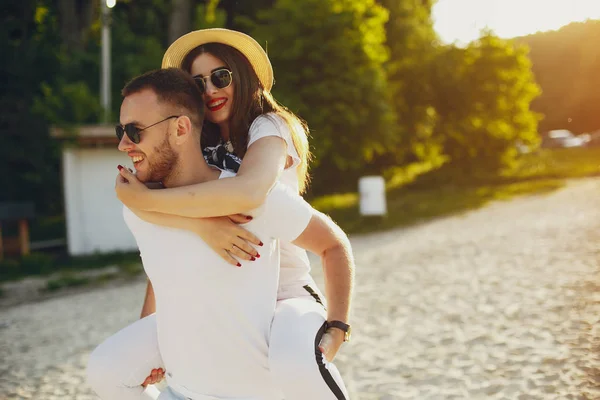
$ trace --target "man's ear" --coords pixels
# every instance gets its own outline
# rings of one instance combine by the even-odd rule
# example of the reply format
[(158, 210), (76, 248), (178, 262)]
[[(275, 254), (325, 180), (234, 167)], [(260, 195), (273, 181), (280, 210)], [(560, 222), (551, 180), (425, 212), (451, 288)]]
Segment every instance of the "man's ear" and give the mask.
[(183, 143), (193, 136), (192, 125), (190, 118), (184, 115), (177, 118), (177, 126), (176, 137), (175, 139), (177, 144)]

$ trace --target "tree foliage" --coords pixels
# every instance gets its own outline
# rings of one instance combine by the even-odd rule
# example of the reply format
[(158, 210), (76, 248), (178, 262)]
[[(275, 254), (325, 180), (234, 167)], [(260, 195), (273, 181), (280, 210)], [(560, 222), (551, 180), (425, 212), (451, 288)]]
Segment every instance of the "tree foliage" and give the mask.
[(276, 82), (274, 93), (283, 103), (306, 119), (313, 132), (312, 143), (317, 160), (329, 159), (340, 169), (357, 168), (392, 139), (389, 133), (390, 110), (386, 88), (386, 77), (382, 67), (388, 56), (386, 47), (384, 26), (387, 16), (386, 10), (375, 4), (373, 0), (309, 0), (302, 2), (290, 0), (278, 0), (272, 9), (258, 13), (258, 21), (251, 33), (266, 45), (276, 73)]
[(259, 14), (259, 23), (253, 32), (267, 47), (276, 72), (275, 94), (307, 120), (314, 131), (314, 141), (317, 158), (332, 157), (340, 168), (359, 163), (382, 142), (386, 133), (380, 131), (388, 110), (385, 86), (386, 82), (382, 67), (387, 58), (383, 25), (387, 15), (384, 9), (375, 5), (373, 1), (348, 0), (344, 1), (324, 0), (310, 0), (302, 3), (290, 0), (278, 0), (273, 8)]
[[(60, 41), (55, 32), (56, 23), (49, 11), (51, 5), (40, 2), (12, 0), (3, 4), (5, 11), (0, 18), (3, 28), (0, 32), (0, 50), (3, 54), (2, 75), (0, 134), (2, 142), (0, 149), (0, 201), (27, 201), (36, 200), (38, 210), (49, 209), (60, 212), (60, 196), (61, 190), (57, 174), (59, 157), (58, 149), (47, 133), (47, 121), (43, 113), (36, 112), (35, 106), (44, 95), (42, 83), (51, 81), (60, 73), (59, 62), (56, 51)], [(44, 87), (49, 91), (51, 86)]]
[[(534, 71), (545, 93), (532, 105), (546, 115), (545, 127), (561, 128), (570, 117), (575, 131), (600, 127), (594, 107), (600, 95), (594, 90), (599, 59), (594, 44), (600, 30), (597, 22), (571, 26), (554, 34), (541, 34), (517, 40), (515, 44), (487, 34), (465, 48), (439, 45), (430, 16), (433, 0), (193, 0), (119, 0), (111, 11), (112, 53), (112, 118), (117, 119), (121, 87), (134, 76), (159, 67), (164, 50), (181, 30), (225, 26), (249, 33), (266, 47), (275, 70), (274, 96), (307, 121), (311, 130), (313, 194), (355, 189), (357, 176), (380, 172), (416, 161), (445, 159), (467, 171), (476, 168), (498, 169), (515, 158), (515, 143), (536, 144), (537, 115), (530, 111), (530, 102), (538, 94), (526, 49), (518, 43), (530, 45)], [(94, 0), (7, 0), (1, 17), (0, 50), (5, 57), (1, 67), (4, 77), (2, 96), (0, 167), (3, 188), (0, 200), (29, 200), (34, 193), (42, 213), (61, 213), (60, 156), (58, 143), (49, 137), (49, 126), (97, 123), (101, 114), (99, 101), (101, 24), (99, 3)]]
[(494, 171), (511, 165), (517, 155), (517, 144), (536, 146), (539, 139), (537, 132), (537, 124), (539, 116), (530, 110), (530, 103), (540, 92), (531, 71), (531, 63), (527, 56), (527, 48), (499, 38), (487, 32), (478, 40), (471, 43), (464, 49), (449, 46), (442, 50), (437, 57), (434, 84), (437, 89), (433, 104), (439, 116), (437, 131), (442, 137), (443, 151), (449, 158), (451, 163), (469, 170), (477, 169)]
[(432, 104), (434, 93), (432, 82), (432, 68), (437, 52), (437, 35), (434, 30), (431, 12), (433, 1), (429, 0), (380, 0), (381, 4), (389, 11), (389, 19), (386, 24), (386, 34), (391, 56), (386, 65), (392, 102), (397, 119), (396, 129), (400, 145), (387, 154), (387, 159), (402, 163), (419, 160), (434, 160), (439, 158), (441, 149), (435, 138), (435, 129), (437, 118), (437, 113)]

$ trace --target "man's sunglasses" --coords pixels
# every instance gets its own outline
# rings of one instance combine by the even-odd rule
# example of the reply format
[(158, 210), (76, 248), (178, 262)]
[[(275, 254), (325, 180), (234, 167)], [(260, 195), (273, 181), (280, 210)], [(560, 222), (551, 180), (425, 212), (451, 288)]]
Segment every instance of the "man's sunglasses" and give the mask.
[(205, 76), (197, 75), (193, 77), (195, 81), (202, 93), (205, 93), (207, 88), (207, 79), (210, 78), (212, 84), (218, 89), (224, 89), (230, 86), (232, 82), (232, 73), (229, 69), (225, 68), (221, 68), (212, 72), (209, 76)]
[(139, 128), (132, 123), (124, 125), (116, 125), (115, 129), (117, 138), (121, 141), (125, 133), (131, 141), (136, 144), (139, 144), (141, 139), (140, 137), (140, 133), (145, 130), (161, 123), (170, 119), (174, 118), (178, 118), (180, 116), (172, 115), (162, 120), (150, 125), (143, 128)]

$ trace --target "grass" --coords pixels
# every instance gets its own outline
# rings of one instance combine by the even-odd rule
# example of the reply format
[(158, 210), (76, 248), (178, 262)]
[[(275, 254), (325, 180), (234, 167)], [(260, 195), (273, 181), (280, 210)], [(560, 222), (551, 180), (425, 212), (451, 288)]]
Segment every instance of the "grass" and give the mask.
[(66, 273), (60, 277), (49, 280), (46, 284), (46, 291), (52, 292), (68, 287), (74, 287), (86, 285), (91, 282), (90, 278), (79, 276), (73, 273)]
[(122, 278), (126, 279), (138, 276), (143, 270), (141, 262), (130, 262), (124, 261), (119, 264), (117, 270), (113, 269), (101, 270), (96, 273), (92, 272), (88, 269), (85, 270), (92, 273), (82, 273), (83, 270), (63, 270), (46, 281), (46, 286), (45, 291), (52, 292), (65, 288), (89, 285), (101, 284), (112, 281), (116, 278)]
[[(141, 262), (138, 252), (114, 252), (112, 253), (70, 257), (64, 255), (58, 256), (42, 253), (33, 253), (19, 259), (6, 259), (0, 262), (0, 282), (15, 280), (28, 276), (36, 275), (39, 276), (47, 276), (55, 273), (64, 274), (65, 278), (65, 286), (74, 286), (78, 284), (70, 279), (72, 272), (77, 271), (97, 269), (106, 267), (112, 265), (117, 265), (124, 276), (132, 276), (141, 271)], [(63, 281), (62, 277), (56, 279)]]
[(479, 177), (475, 179), (463, 176), (457, 179), (455, 173), (442, 166), (417, 165), (395, 171), (390, 176), (386, 176), (386, 194), (388, 213), (383, 217), (366, 217), (359, 214), (359, 193), (344, 193), (320, 197), (313, 200), (312, 205), (319, 210), (328, 214), (348, 233), (363, 233), (411, 225), (422, 221), (479, 208), (492, 201), (505, 200), (521, 195), (546, 193), (562, 187), (568, 179), (596, 176), (600, 173), (600, 148), (573, 148), (569, 149), (546, 149), (524, 155), (515, 169), (493, 176)]

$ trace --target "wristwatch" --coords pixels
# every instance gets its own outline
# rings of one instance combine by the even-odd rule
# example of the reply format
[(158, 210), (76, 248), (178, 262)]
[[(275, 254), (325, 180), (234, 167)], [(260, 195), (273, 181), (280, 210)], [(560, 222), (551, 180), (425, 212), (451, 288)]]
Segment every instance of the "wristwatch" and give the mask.
[(342, 330), (344, 333), (344, 342), (349, 342), (351, 338), (351, 326), (341, 321), (334, 320), (332, 321), (327, 321), (326, 323), (327, 329), (332, 328), (336, 328)]

